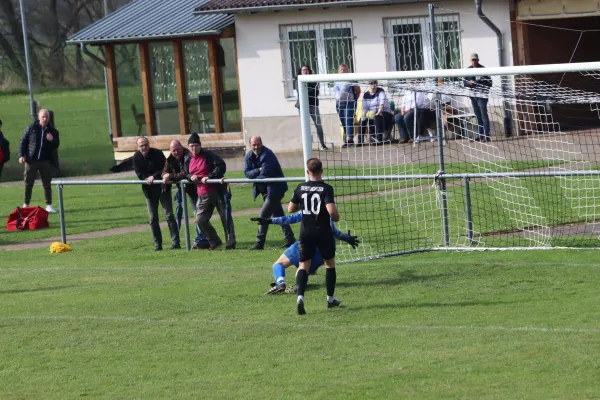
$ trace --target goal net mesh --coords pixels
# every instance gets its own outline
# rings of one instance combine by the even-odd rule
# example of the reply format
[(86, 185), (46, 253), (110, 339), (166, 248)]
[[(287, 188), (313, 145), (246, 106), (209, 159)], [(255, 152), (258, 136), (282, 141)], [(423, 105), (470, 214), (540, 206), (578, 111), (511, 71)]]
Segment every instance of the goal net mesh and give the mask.
[[(335, 188), (336, 201), (342, 217), (340, 229), (351, 230), (362, 239), (361, 247), (338, 246), (338, 254), (342, 260), (360, 259), (432, 249), (453, 249), (586, 247), (599, 245), (600, 181), (594, 171), (598, 171), (600, 112), (600, 72), (592, 71), (549, 74), (458, 78), (443, 77), (403, 80), (373, 80), (312, 83), (308, 90), (313, 156), (322, 159), (326, 178)], [(573, 171), (589, 171), (575, 176)]]

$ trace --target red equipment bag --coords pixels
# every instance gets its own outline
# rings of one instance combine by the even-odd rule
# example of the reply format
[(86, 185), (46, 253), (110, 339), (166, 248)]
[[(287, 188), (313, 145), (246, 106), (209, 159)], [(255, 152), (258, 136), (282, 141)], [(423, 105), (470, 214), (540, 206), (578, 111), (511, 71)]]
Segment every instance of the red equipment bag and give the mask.
[(49, 227), (48, 218), (48, 212), (40, 207), (29, 207), (23, 208), (17, 207), (9, 216), (6, 225), (6, 230), (8, 231), (27, 230), (25, 229), (34, 230)]

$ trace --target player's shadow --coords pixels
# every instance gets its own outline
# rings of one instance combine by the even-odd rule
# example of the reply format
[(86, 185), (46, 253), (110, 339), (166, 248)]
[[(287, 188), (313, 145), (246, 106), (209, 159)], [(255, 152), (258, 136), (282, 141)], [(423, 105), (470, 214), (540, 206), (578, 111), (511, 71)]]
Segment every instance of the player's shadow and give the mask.
[[(398, 276), (392, 278), (372, 281), (356, 282), (351, 282), (339, 281), (336, 283), (336, 287), (351, 287), (378, 286), (393, 286), (405, 284), (422, 282), (444, 278), (447, 278), (454, 275), (450, 273), (425, 275), (419, 274), (412, 270), (405, 270), (400, 272)], [(324, 282), (315, 282), (314, 286), (312, 282), (319, 278), (311, 276), (311, 282), (310, 286), (316, 289), (324, 286)]]
[(4, 290), (0, 290), (0, 295), (5, 294), (10, 294), (29, 293), (47, 291), (66, 289), (74, 287), (76, 287), (76, 285), (66, 285), (64, 286), (44, 287), (28, 289), (20, 289)]

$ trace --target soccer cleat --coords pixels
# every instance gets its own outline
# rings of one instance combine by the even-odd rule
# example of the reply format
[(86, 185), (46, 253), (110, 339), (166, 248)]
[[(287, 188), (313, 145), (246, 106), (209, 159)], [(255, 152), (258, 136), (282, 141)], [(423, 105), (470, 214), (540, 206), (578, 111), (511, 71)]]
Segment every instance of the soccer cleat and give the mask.
[(306, 313), (304, 306), (304, 302), (303, 301), (299, 301), (297, 304), (297, 314), (300, 315), (305, 315)]
[(51, 206), (53, 205), (48, 204), (45, 209), (47, 212), (52, 213), (57, 213), (57, 211)]
[(292, 294), (297, 294), (297, 286), (295, 285), (291, 285), (293, 286), (288, 287), (285, 289), (285, 293)]
[(331, 302), (327, 302), (327, 308), (332, 308), (339, 307), (341, 305), (341, 301), (335, 299)]
[(282, 293), (286, 291), (286, 287), (285, 283), (281, 283), (283, 284), (276, 285), (271, 287), (268, 291), (263, 294), (265, 295), (270, 295), (280, 293)]

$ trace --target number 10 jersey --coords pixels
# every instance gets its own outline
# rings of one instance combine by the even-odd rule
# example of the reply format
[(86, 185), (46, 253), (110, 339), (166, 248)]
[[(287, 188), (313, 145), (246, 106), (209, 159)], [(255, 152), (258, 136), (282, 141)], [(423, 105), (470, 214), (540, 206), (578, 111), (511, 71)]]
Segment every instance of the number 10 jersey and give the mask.
[(301, 235), (304, 233), (330, 231), (330, 216), (325, 205), (334, 203), (334, 192), (332, 187), (322, 181), (308, 181), (298, 185), (294, 192), (291, 202), (299, 205), (302, 212)]

